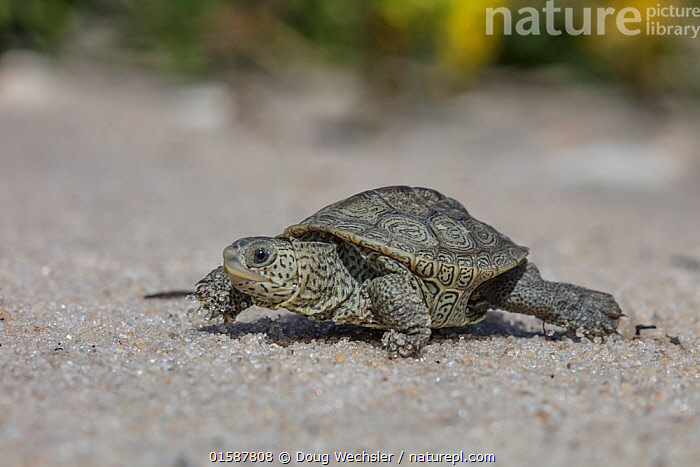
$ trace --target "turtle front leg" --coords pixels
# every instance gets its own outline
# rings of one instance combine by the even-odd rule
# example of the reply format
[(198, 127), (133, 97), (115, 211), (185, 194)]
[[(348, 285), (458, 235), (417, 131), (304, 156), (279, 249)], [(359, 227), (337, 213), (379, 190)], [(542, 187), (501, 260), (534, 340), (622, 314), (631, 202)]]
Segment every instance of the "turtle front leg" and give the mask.
[(371, 301), (371, 307), (376, 320), (388, 328), (382, 339), (383, 346), (387, 351), (390, 358), (398, 356), (405, 357), (419, 357), (422, 347), (428, 342), (431, 333), (429, 311), (421, 298), (418, 294), (410, 277), (406, 275), (393, 273), (371, 280), (365, 289)]
[(208, 274), (196, 284), (196, 291), (193, 295), (199, 302), (199, 311), (203, 311), (209, 313), (208, 319), (212, 319), (222, 315), (225, 323), (234, 320), (240, 312), (253, 305), (252, 298), (236, 289), (232, 284), (223, 266), (219, 266)]
[(525, 261), (522, 264), (482, 284), (475, 290), (473, 297), (483, 302), (476, 306), (486, 306), (513, 312), (533, 315), (547, 323), (565, 327), (573, 334), (580, 330), (587, 337), (601, 336), (616, 333), (617, 321), (623, 314), (612, 295), (588, 289), (568, 283), (550, 282), (542, 279), (536, 266), (532, 263)]

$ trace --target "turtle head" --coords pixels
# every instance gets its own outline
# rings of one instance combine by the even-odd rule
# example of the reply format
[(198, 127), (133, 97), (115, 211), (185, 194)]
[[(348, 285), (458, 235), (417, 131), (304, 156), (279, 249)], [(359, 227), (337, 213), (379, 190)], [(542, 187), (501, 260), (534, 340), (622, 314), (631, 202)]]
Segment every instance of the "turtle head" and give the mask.
[(224, 268), (235, 288), (253, 297), (255, 303), (270, 308), (276, 308), (293, 296), (297, 289), (299, 281), (295, 253), (292, 243), (283, 239), (267, 237), (248, 237), (237, 240), (223, 251)]

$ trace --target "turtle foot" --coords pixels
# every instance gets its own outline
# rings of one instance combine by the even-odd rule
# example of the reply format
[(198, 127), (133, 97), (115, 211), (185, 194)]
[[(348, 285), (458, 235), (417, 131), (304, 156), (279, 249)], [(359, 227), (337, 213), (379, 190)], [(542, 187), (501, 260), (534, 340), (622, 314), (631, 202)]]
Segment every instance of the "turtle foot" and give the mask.
[(429, 333), (411, 334), (402, 333), (392, 329), (384, 333), (382, 340), (382, 346), (387, 352), (388, 358), (407, 357), (420, 358), (420, 354), (422, 349), (429, 340)]

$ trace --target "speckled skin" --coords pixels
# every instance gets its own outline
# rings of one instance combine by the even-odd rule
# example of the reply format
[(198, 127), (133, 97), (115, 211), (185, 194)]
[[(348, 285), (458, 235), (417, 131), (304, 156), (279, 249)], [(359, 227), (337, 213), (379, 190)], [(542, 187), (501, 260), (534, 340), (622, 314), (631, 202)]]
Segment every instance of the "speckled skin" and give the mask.
[(224, 266), (216, 269), (199, 283), (195, 295), (204, 310), (230, 321), (251, 304), (273, 309), (283, 308), (319, 321), (331, 321), (387, 329), (382, 341), (390, 356), (418, 356), (422, 347), (428, 342), (431, 328), (462, 325), (478, 321), (492, 308), (533, 315), (549, 323), (591, 336), (614, 333), (621, 313), (612, 296), (573, 285), (543, 281), (536, 267), (525, 259), (527, 249), (517, 245), (491, 227), (472, 218), (461, 204), (433, 190), (423, 188), (387, 187), (362, 193), (327, 207), (276, 237), (249, 237), (238, 240), (224, 250)]

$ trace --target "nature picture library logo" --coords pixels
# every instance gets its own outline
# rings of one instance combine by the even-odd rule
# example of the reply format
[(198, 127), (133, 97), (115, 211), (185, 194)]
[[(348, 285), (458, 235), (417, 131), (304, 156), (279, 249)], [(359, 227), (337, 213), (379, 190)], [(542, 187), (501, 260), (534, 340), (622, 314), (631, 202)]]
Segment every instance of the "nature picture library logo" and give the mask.
[(564, 32), (570, 35), (605, 35), (612, 27), (624, 35), (631, 36), (641, 34), (661, 36), (687, 36), (694, 39), (700, 36), (700, 6), (679, 6), (663, 3), (641, 7), (627, 6), (619, 8), (601, 6), (596, 8), (566, 6), (567, 2), (558, 2), (548, 0), (541, 10), (527, 6), (514, 11), (507, 7), (486, 8), (486, 35), (494, 35), (495, 25), (501, 29), (503, 35), (560, 35)]

